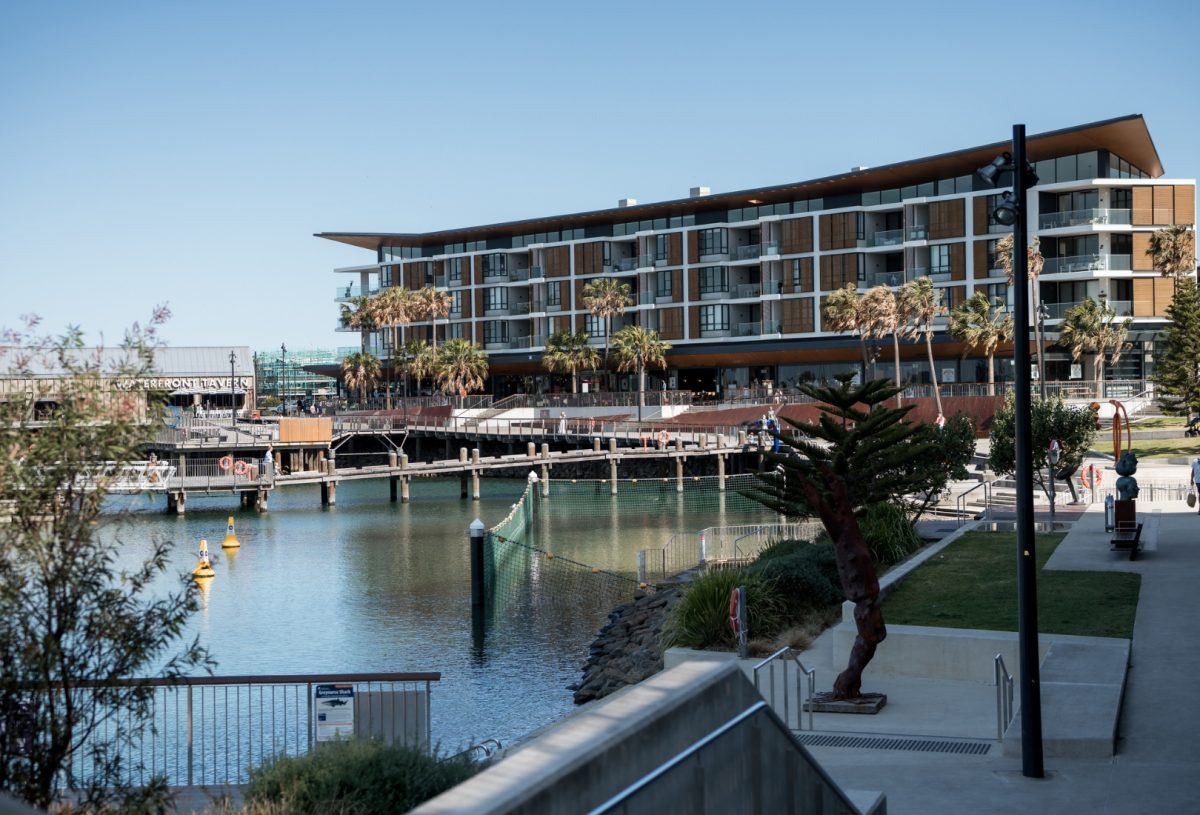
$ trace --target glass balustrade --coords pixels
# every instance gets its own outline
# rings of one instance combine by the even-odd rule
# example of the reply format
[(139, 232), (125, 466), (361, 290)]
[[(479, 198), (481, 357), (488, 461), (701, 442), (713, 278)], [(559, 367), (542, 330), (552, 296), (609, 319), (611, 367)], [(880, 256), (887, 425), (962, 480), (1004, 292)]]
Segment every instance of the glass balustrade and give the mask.
[(869, 245), (874, 247), (900, 245), (904, 240), (904, 229), (893, 230), (877, 231), (870, 238)]
[(1129, 225), (1131, 221), (1131, 210), (1127, 209), (1094, 208), (1090, 209), (1073, 210), (1042, 214), (1039, 218), (1039, 229), (1045, 229), (1063, 228), (1084, 225)]

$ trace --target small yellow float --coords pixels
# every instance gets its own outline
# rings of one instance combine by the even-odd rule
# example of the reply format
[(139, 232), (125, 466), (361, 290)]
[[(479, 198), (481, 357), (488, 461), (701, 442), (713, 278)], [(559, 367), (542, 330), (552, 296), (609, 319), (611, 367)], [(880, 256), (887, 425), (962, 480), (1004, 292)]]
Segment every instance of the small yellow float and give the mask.
[(229, 516), (227, 522), (227, 530), (226, 535), (222, 544), (223, 549), (239, 548), (241, 545), (235, 533), (234, 516)]
[(207, 539), (201, 539), (199, 546), (199, 559), (192, 573), (193, 577), (197, 579), (210, 578), (215, 577), (215, 572), (212, 566), (208, 549)]

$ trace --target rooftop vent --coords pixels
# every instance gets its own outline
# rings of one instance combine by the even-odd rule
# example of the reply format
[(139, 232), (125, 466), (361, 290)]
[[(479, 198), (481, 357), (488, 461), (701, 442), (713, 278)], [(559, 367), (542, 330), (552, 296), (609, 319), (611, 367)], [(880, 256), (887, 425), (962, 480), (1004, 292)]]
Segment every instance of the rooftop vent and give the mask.
[(706, 186), (698, 186), (696, 187), (691, 187), (689, 193), (689, 198), (697, 198), (710, 195), (712, 190)]
[(854, 166), (850, 168), (850, 171), (856, 173), (865, 171), (869, 169), (869, 167), (864, 165), (860, 165), (858, 166)]
[(633, 198), (624, 198), (618, 200), (618, 208), (625, 208), (635, 206), (637, 203), (637, 199)]

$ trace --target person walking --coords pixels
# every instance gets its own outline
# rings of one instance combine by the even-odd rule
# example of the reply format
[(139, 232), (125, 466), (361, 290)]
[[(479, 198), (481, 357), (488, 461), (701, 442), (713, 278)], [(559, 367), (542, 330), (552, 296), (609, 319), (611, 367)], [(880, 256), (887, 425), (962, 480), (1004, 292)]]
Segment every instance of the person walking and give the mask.
[[(1193, 496), (1200, 486), (1200, 456), (1197, 456), (1191, 464), (1190, 486)], [(1200, 500), (1196, 501), (1198, 515), (1200, 513)]]

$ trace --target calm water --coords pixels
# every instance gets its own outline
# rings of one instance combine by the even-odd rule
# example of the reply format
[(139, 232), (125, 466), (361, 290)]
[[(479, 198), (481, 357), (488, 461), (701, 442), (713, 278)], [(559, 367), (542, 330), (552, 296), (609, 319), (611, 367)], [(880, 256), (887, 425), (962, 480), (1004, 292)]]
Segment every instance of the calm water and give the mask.
[[(489, 737), (508, 742), (562, 716), (573, 707), (567, 685), (578, 680), (591, 638), (601, 622), (567, 598), (536, 614), (497, 614), (486, 632), (472, 631), (466, 527), (478, 516), (489, 528), (507, 515), (525, 487), (522, 481), (483, 480), (481, 502), (460, 501), (458, 480), (413, 481), (411, 504), (388, 503), (386, 480), (346, 482), (339, 486), (337, 508), (320, 508), (318, 487), (280, 488), (270, 496), (270, 512), (236, 511), (233, 498), (189, 496), (187, 516), (166, 515), (164, 497), (132, 499), (133, 517), (120, 531), (106, 528), (104, 535), (119, 534), (130, 557), (142, 555), (153, 536), (176, 543), (171, 562), (177, 570), (191, 570), (199, 538), (207, 538), (216, 559), (216, 573), (192, 628), (217, 659), (219, 675), (387, 671), (441, 671), (442, 679), (433, 689), (433, 739), (450, 749)], [(535, 526), (538, 545), (580, 562), (632, 574), (638, 549), (660, 546), (672, 532), (769, 519), (763, 511), (725, 511), (709, 489), (681, 498), (665, 486), (616, 503), (602, 490), (587, 490), (582, 484), (565, 488), (542, 503)], [(221, 551), (226, 517), (233, 513), (242, 549)]]

